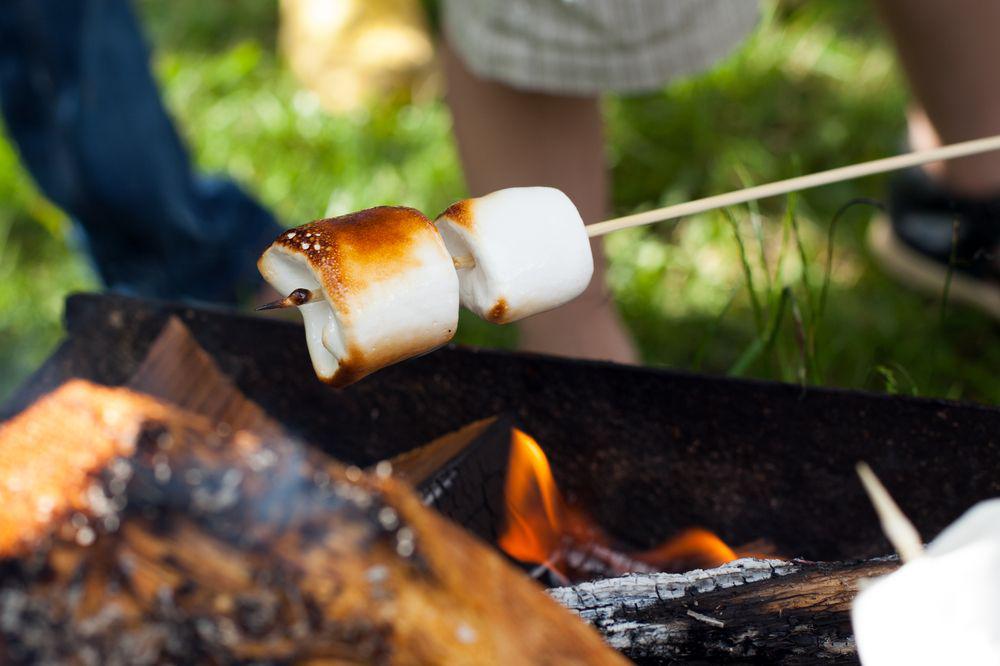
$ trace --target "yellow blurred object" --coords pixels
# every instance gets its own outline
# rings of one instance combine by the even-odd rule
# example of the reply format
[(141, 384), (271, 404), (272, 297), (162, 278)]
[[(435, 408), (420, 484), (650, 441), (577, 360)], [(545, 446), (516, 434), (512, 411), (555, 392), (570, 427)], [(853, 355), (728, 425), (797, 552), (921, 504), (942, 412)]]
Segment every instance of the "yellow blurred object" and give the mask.
[(387, 94), (399, 89), (408, 89), (417, 96), (425, 96), (437, 87), (434, 65), (434, 47), (420, 0), (281, 0), (280, 47), (292, 70), (305, 87), (317, 95), (323, 107), (332, 112), (343, 112), (356, 108), (375, 96)]

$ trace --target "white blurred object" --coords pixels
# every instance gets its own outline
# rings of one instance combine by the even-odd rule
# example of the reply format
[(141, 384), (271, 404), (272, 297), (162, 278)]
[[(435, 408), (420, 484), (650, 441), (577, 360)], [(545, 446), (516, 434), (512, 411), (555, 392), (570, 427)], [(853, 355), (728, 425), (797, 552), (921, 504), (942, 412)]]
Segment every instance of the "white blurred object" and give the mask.
[(321, 220), (284, 232), (262, 255), (257, 266), (268, 283), (284, 295), (297, 290), (320, 291), (323, 297), (298, 306), (304, 320), (307, 345), (318, 378), (337, 387), (346, 386), (387, 365), (430, 351), (452, 339), (458, 323), (458, 281), (453, 261), (431, 221), (414, 208), (378, 207), (340, 217)]
[(919, 555), (891, 574), (868, 584), (853, 602), (852, 619), (859, 656), (863, 666), (943, 666), (952, 664), (964, 666), (1000, 665), (1000, 498), (979, 503), (946, 529)]
[(451, 254), (460, 261), (471, 256), (475, 266), (459, 271), (461, 304), (485, 319), (495, 323), (509, 323), (560, 306), (582, 293), (589, 283), (593, 272), (593, 257), (583, 220), (572, 201), (560, 190), (549, 187), (522, 187), (501, 190), (482, 197), (457, 202), (438, 217), (436, 223)]

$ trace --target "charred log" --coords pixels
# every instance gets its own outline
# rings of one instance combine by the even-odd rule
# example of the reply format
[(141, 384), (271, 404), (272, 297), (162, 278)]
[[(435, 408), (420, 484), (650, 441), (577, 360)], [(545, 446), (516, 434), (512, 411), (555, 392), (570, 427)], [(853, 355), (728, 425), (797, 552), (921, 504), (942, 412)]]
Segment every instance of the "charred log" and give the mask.
[[(233, 427), (242, 417), (219, 422), (127, 389), (107, 389), (76, 380), (48, 396), (0, 428), (0, 618), (0, 663), (148, 663), (171, 662), (449, 663), (622, 663), (593, 630), (573, 617), (491, 551), (421, 505), (412, 492), (390, 476), (343, 467), (265, 426), (263, 434)], [(220, 413), (262, 415), (213, 393)]]
[(742, 559), (714, 569), (692, 571), (684, 574), (636, 574), (549, 590), (551, 596), (599, 629), (611, 645), (639, 663), (668, 663), (857, 664), (857, 659), (850, 619), (850, 606), (861, 580), (889, 573), (899, 565), (895, 558), (848, 563), (820, 563), (793, 561)]

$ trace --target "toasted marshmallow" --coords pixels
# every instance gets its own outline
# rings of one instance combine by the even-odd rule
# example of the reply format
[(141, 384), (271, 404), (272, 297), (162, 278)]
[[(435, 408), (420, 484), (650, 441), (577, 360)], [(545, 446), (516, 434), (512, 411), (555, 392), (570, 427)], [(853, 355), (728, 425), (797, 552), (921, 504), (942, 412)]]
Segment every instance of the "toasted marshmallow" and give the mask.
[(417, 210), (400, 207), (377, 207), (348, 215), (316, 221), (282, 233), (262, 255), (257, 265), (264, 278), (283, 295), (298, 289), (320, 290), (324, 298), (299, 306), (305, 324), (307, 343), (316, 374), (324, 381), (341, 388), (385, 366), (432, 350), (451, 340), (457, 327), (459, 297), (458, 280), (452, 259), (431, 221)]
[(853, 604), (852, 620), (859, 657), (864, 666), (894, 666), (898, 664), (936, 666), (942, 664), (1000, 664), (1000, 512), (1000, 498), (978, 503), (930, 543), (923, 554), (908, 562), (898, 570), (863, 587)]
[(501, 190), (479, 198), (462, 200), (450, 207), (434, 221), (451, 253), (455, 258), (473, 257), (475, 267), (459, 271), (461, 304), (490, 322), (509, 323), (559, 306), (578, 296), (588, 285), (593, 272), (593, 260), (590, 245), (581, 216), (569, 198), (558, 189), (546, 187), (526, 187)]

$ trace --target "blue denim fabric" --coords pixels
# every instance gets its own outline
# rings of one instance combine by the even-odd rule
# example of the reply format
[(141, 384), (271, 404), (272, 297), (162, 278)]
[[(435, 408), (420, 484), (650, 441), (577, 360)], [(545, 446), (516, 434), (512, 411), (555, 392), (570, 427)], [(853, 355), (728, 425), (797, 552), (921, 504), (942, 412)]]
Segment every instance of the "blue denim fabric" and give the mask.
[(270, 214), (229, 180), (201, 177), (194, 173), (187, 153), (163, 106), (149, 68), (149, 53), (127, 0), (1, 0), (0, 5), (0, 104), (8, 133), (18, 147), (21, 158), (46, 196), (67, 212), (81, 228), (98, 273), (109, 288), (138, 295), (163, 298), (233, 303), (260, 284), (255, 264), (258, 254), (282, 231)]

